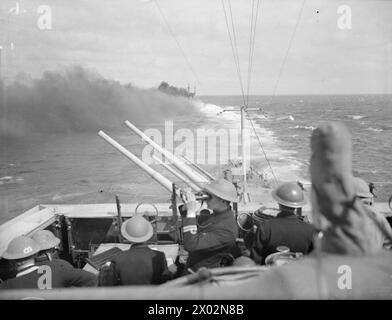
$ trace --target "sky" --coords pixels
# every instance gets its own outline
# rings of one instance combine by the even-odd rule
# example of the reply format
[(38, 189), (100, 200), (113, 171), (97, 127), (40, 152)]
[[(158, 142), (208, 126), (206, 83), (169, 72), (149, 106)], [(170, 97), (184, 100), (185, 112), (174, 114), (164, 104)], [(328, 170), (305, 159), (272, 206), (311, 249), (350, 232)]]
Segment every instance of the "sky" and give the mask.
[[(162, 80), (180, 87), (196, 86), (198, 95), (237, 95), (242, 93), (226, 25), (225, 16), (221, 0), (82, 0), (78, 1), (56, 0), (24, 0), (18, 1), (2, 0), (0, 6), (0, 45), (2, 49), (1, 75), (10, 82), (20, 71), (39, 78), (46, 70), (57, 70), (75, 64), (94, 70), (105, 77), (144, 88), (157, 87)], [(356, 0), (350, 1), (320, 0), (261, 0), (259, 7), (249, 94), (355, 94), (392, 93), (392, 0)], [(255, 0), (231, 0), (233, 23), (236, 36), (243, 87), (247, 91), (249, 51), (249, 40), (251, 28), (252, 3), (257, 4)], [(43, 30), (37, 27), (43, 16), (36, 11), (43, 5), (50, 5), (52, 28)], [(338, 7), (346, 4), (351, 10), (351, 29), (342, 29), (338, 22), (348, 26), (347, 11), (339, 13)], [(227, 11), (229, 1), (224, 1)]]

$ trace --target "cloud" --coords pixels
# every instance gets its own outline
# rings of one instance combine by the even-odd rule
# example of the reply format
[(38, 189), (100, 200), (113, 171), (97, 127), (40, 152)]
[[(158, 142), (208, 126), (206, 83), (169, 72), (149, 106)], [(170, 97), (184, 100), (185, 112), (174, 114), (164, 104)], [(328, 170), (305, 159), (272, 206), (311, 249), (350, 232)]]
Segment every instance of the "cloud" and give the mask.
[[(53, 0), (53, 31), (41, 33), (34, 25), (34, 8), (41, 4), (39, 0), (29, 1), (28, 13), (17, 18), (23, 29), (18, 30), (8, 27), (9, 35), (15, 42), (12, 61), (8, 68), (11, 77), (23, 70), (40, 77), (44, 71), (57, 69), (61, 65), (77, 63), (97, 70), (105, 76), (125, 83), (132, 82), (145, 87), (156, 85), (163, 76), (169, 82), (184, 86), (188, 83), (196, 83), (194, 72), (200, 80), (198, 91), (204, 93), (239, 94), (239, 86), (226, 27), (221, 0), (184, 1), (178, 0), (134, 1), (117, 0), (113, 1), (95, 0), (76, 2)], [(366, 72), (367, 62), (358, 67), (358, 62), (377, 61), (378, 66), (369, 70), (381, 79), (385, 79), (387, 61), (379, 56), (382, 49), (392, 41), (392, 22), (390, 18), (392, 2), (384, 1), (345, 1), (352, 9), (353, 29), (344, 31), (337, 28), (337, 9), (341, 2), (336, 0), (320, 0), (306, 1), (297, 30), (288, 48), (304, 0), (262, 0), (260, 8), (255, 47), (253, 82), (271, 84), (251, 93), (271, 94), (286, 53), (287, 57), (282, 74), (282, 82), (303, 77), (288, 88), (278, 87), (280, 93), (319, 93), (324, 91), (321, 79), (328, 76), (331, 64), (335, 66), (343, 82), (329, 89), (333, 93), (355, 93), (358, 78)], [(241, 65), (245, 79), (247, 70), (251, 11), (251, 1), (231, 0)], [(386, 83), (380, 80), (378, 84), (372, 81), (372, 92), (383, 92)], [(313, 65), (314, 71), (298, 73), (298, 69), (306, 70)], [(6, 0), (9, 6), (14, 6), (14, 1)], [(162, 14), (169, 24), (170, 32)]]

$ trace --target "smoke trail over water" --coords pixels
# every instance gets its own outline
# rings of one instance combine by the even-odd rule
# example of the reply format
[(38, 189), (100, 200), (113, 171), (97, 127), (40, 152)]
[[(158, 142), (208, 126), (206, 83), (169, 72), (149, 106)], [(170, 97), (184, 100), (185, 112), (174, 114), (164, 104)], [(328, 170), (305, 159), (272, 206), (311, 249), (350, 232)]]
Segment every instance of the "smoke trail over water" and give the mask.
[(199, 111), (188, 99), (166, 95), (155, 89), (139, 89), (129, 85), (123, 85), (116, 81), (106, 79), (96, 73), (78, 66), (74, 66), (62, 71), (50, 72), (45, 72), (41, 79), (33, 79), (26, 75), (20, 76), (6, 88), (6, 109), (3, 104), (0, 109), (0, 135), (21, 136), (34, 132), (49, 133), (97, 131), (101, 129), (122, 128), (125, 118), (136, 124), (149, 122), (180, 115), (193, 113), (200, 115)]

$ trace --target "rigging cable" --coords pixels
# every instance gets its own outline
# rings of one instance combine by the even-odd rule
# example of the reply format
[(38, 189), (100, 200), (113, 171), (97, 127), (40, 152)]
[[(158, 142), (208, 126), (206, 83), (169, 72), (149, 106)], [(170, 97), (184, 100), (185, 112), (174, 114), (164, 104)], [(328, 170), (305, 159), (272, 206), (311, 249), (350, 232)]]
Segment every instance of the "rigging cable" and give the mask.
[(263, 152), (265, 158), (273, 176), (275, 181), (276, 185), (278, 185), (278, 181), (273, 169), (269, 160), (264, 149), (260, 138), (257, 132), (253, 123), (253, 120), (250, 118), (248, 113), (246, 109), (245, 110), (249, 118), (249, 121), (251, 124), (257, 138), (260, 146)]
[[(259, 9), (259, 0), (257, 0), (256, 12), (254, 15), (255, 0), (253, 0), (252, 5), (251, 31), (249, 43), (249, 50), (248, 73), (247, 94), (246, 98), (247, 98), (246, 106), (248, 106), (249, 97), (249, 93), (251, 80), (251, 76), (253, 65), (253, 61), (255, 42), (257, 26), (258, 13)], [(264, 149), (263, 145), (254, 125), (253, 121), (248, 113), (246, 107), (245, 110), (247, 114), (253, 130), (262, 151), (272, 174), (276, 184), (278, 184), (278, 181), (271, 164)]]
[[(255, 0), (253, 0), (252, 5), (252, 14), (251, 29), (251, 33), (249, 47), (249, 53), (248, 76), (247, 99), (247, 106), (248, 106), (251, 77), (253, 66), (253, 61), (255, 42), (256, 37), (257, 23), (259, 7), (259, 0), (257, 2), (256, 13), (254, 14)], [(246, 109), (245, 109), (255, 135), (266, 160), (277, 186), (278, 181), (271, 164), (265, 151), (260, 138), (257, 132), (252, 119)]]
[[(230, 12), (231, 21), (231, 25), (233, 36), (231, 36), (227, 13), (225, 7), (224, 0), (222, 0), (222, 5), (225, 17), (226, 25), (228, 33), (233, 56), (237, 71), (237, 74), (240, 84), (241, 91), (244, 104), (244, 109), (248, 116), (252, 126), (254, 133), (263, 152), (265, 158), (274, 178), (277, 185), (278, 181), (269, 160), (262, 144), (261, 140), (251, 119), (247, 111), (248, 104), (249, 98), (249, 94), (251, 75), (253, 66), (254, 44), (255, 44), (257, 20), (259, 8), (259, 0), (257, 0), (257, 5), (255, 5), (255, 0), (253, 0), (252, 5), (251, 25), (251, 29), (249, 41), (249, 50), (248, 73), (247, 94), (245, 99), (245, 96), (241, 74), (239, 59), (237, 42), (236, 40), (234, 23), (232, 13), (232, 9), (230, 0), (228, 0), (228, 5)], [(256, 13), (254, 12), (256, 6)]]
[(248, 76), (247, 89), (247, 93), (246, 98), (247, 96), (246, 106), (248, 106), (249, 98), (249, 94), (251, 79), (251, 75), (253, 67), (253, 59), (255, 43), (256, 34), (257, 26), (257, 21), (260, 1), (258, 0), (257, 1), (257, 5), (256, 9), (255, 18), (253, 18), (254, 16), (254, 8), (255, 0), (253, 0), (252, 5), (252, 9), (251, 28), (249, 44), (249, 48), (248, 69)]
[(235, 63), (237, 74), (239, 80), (242, 97), (244, 105), (246, 104), (245, 96), (243, 86), (240, 67), (238, 53), (237, 44), (235, 36), (235, 31), (232, 13), (230, 0), (228, 0), (231, 16), (231, 22), (233, 33), (233, 38), (232, 38), (229, 25), (227, 12), (225, 7), (224, 0), (221, 1), (225, 17), (225, 20), (229, 38), (232, 51), (233, 57)]
[(231, 2), (230, 0), (228, 1), (229, 5), (231, 20), (232, 29), (233, 33), (234, 47), (236, 51), (237, 62), (239, 74), (239, 76), (241, 87), (244, 103), (245, 103), (244, 89), (243, 86), (242, 76), (241, 72), (239, 59), (238, 46), (236, 38), (236, 34), (235, 30), (233, 14), (232, 13), (232, 9)]
[(274, 87), (273, 93), (268, 104), (271, 104), (274, 97), (275, 97), (277, 88), (281, 78), (283, 70), (287, 60), (290, 49), (300, 21), (304, 7), (306, 0), (303, 0), (298, 16), (293, 32), (289, 41), (289, 44), (285, 54), (284, 58), (280, 67), (277, 80)]
[(201, 84), (198, 77), (191, 64), (184, 50), (177, 39), (177, 38), (169, 24), (162, 10), (158, 4), (158, 1), (156, 0), (151, 1), (154, 2), (170, 34), (173, 38), (181, 52), (182, 55), (188, 66), (188, 67), (192, 73), (199, 85), (200, 84)]

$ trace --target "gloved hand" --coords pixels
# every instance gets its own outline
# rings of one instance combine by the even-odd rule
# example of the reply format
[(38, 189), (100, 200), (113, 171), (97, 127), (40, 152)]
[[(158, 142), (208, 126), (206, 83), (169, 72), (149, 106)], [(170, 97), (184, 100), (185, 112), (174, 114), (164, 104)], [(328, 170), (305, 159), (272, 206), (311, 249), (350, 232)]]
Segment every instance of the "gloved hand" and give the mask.
[(172, 264), (169, 266), (168, 267), (169, 272), (173, 274), (177, 273), (177, 271), (178, 269), (176, 264)]
[(183, 200), (186, 207), (187, 213), (187, 217), (196, 217), (196, 214), (199, 209), (200, 209), (200, 205), (196, 200), (195, 195), (189, 190), (184, 193), (183, 195)]

